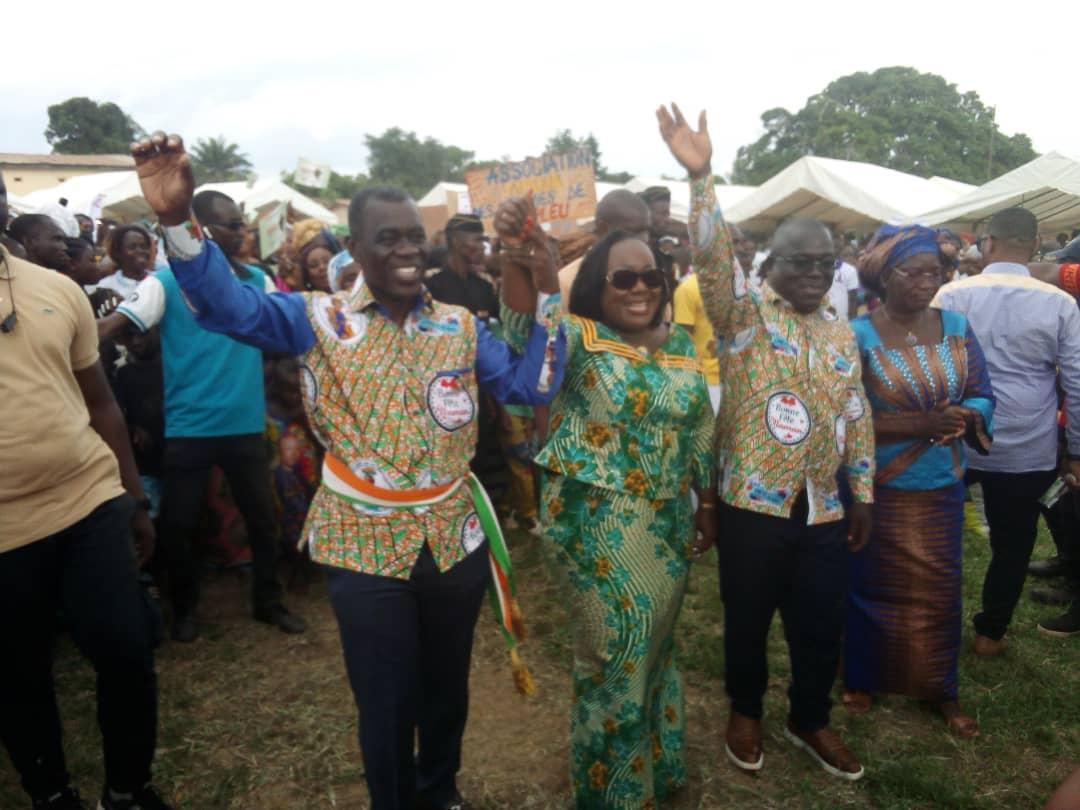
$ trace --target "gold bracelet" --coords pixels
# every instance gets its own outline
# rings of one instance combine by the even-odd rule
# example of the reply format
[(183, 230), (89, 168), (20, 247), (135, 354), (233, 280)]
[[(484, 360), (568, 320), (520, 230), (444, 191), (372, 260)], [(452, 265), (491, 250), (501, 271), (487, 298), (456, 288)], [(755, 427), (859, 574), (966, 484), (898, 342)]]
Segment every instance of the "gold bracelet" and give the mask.
[(700, 508), (705, 509), (715, 509), (715, 503), (709, 503), (701, 502), (699, 505)]

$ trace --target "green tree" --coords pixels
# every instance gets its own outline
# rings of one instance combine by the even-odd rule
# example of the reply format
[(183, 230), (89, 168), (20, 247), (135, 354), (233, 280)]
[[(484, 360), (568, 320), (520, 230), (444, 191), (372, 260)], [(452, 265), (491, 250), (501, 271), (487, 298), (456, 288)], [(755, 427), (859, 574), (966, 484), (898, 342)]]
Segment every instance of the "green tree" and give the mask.
[(198, 139), (190, 151), (192, 164), (197, 184), (243, 180), (247, 178), (253, 168), (251, 162), (235, 143), (227, 142), (223, 135), (215, 138)]
[(332, 170), (328, 184), (325, 189), (312, 188), (301, 185), (295, 182), (295, 172), (283, 172), (281, 176), (283, 182), (310, 197), (327, 201), (333, 201), (341, 199), (350, 199), (358, 192), (366, 186), (371, 184), (371, 180), (367, 175), (360, 173), (353, 175), (340, 174)]
[(732, 177), (735, 183), (760, 184), (801, 157), (811, 155), (869, 162), (926, 177), (937, 175), (979, 184), (1036, 157), (1029, 136), (1020, 133), (1006, 137), (996, 126), (993, 108), (986, 107), (975, 92), (962, 93), (940, 76), (905, 67), (887, 67), (871, 73), (858, 72), (833, 81), (822, 93), (812, 96), (796, 114), (782, 108), (769, 109), (760, 117), (766, 131), (757, 141), (739, 148)]
[(592, 154), (595, 178), (599, 181), (618, 183), (625, 183), (632, 179), (633, 175), (627, 172), (612, 173), (601, 163), (601, 152), (596, 138), (591, 132), (583, 137), (575, 137), (570, 129), (563, 129), (558, 131), (547, 141), (544, 151), (554, 153), (562, 153), (586, 146)]
[(440, 181), (463, 182), (465, 169), (473, 159), (474, 153), (452, 145), (445, 145), (430, 136), (422, 140), (413, 132), (407, 132), (395, 126), (378, 136), (367, 134), (364, 139), (369, 152), (369, 176), (372, 183), (397, 186), (406, 190), (415, 198), (419, 198)]
[(132, 142), (145, 134), (139, 125), (117, 105), (111, 102), (99, 103), (85, 97), (75, 97), (48, 107), (48, 125), (44, 135), (56, 154), (126, 154)]

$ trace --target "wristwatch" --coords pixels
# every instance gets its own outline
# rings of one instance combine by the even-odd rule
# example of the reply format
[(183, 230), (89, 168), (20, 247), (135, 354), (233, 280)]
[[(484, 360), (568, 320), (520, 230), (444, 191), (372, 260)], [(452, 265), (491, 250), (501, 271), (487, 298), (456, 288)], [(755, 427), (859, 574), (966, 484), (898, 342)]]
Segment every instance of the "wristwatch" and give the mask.
[(136, 507), (144, 511), (149, 512), (153, 509), (151, 498), (145, 497), (141, 499), (136, 499)]

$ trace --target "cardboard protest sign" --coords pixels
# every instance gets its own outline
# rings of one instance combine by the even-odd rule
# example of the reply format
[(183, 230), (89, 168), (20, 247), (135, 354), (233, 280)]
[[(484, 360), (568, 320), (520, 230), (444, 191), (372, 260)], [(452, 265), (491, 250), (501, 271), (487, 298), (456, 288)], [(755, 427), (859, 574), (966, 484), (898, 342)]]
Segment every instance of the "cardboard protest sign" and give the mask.
[(263, 260), (267, 258), (284, 245), (287, 237), (286, 233), (288, 206), (288, 202), (282, 202), (267, 211), (258, 221), (260, 256)]
[(473, 210), (483, 219), (486, 229), (493, 230), (493, 218), (499, 203), (510, 197), (521, 196), (532, 190), (540, 222), (555, 223), (589, 218), (595, 215), (596, 195), (594, 168), (591, 153), (587, 146), (567, 152), (555, 154), (551, 153), (517, 162), (495, 164), (466, 172), (465, 177)]

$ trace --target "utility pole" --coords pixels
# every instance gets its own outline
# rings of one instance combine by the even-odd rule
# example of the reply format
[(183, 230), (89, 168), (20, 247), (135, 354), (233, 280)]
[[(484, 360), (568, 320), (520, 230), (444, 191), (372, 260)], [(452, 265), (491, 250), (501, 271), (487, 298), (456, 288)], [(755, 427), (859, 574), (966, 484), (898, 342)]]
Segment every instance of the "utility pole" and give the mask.
[(990, 107), (990, 118), (991, 126), (988, 152), (987, 181), (993, 179), (993, 172), (992, 168), (993, 162), (993, 150), (994, 134), (996, 127), (996, 107)]

